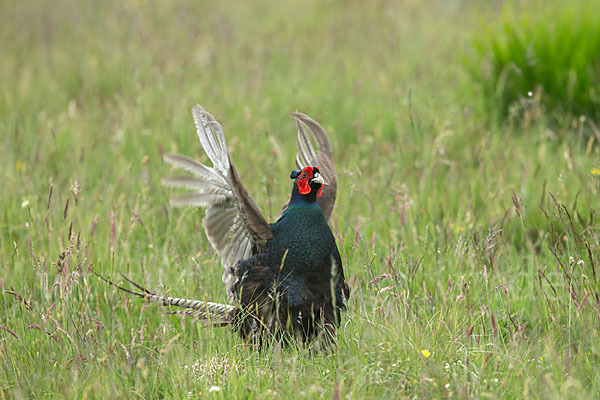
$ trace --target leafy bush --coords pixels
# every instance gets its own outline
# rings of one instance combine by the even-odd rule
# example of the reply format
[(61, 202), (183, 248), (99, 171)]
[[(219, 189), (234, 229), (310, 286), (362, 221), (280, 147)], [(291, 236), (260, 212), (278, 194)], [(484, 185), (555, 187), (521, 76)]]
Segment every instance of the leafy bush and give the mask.
[(555, 120), (564, 114), (577, 117), (585, 116), (596, 121), (600, 121), (600, 2), (583, 0), (570, 2), (553, 1), (510, 3), (504, 6), (500, 20), (492, 23), (483, 33), (474, 39), (475, 57), (471, 66), (474, 78), (482, 87), (486, 111), (492, 119), (512, 117), (530, 109), (532, 105), (547, 111)]

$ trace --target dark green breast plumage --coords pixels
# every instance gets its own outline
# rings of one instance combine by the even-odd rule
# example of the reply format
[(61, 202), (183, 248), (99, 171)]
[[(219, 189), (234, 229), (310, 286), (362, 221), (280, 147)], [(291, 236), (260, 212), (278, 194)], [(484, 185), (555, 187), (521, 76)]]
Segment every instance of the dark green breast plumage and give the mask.
[(274, 235), (272, 240), (267, 244), (268, 263), (280, 269), (276, 282), (280, 284), (285, 291), (288, 305), (292, 307), (300, 306), (311, 301), (316, 297), (324, 297), (319, 293), (313, 293), (329, 288), (332, 264), (341, 269), (341, 261), (334, 237), (317, 203), (310, 203), (299, 205), (291, 205), (279, 221), (272, 225)]
[[(243, 308), (258, 308), (264, 314), (272, 314), (275, 310), (285, 310), (283, 318), (290, 318), (296, 323), (298, 319), (305, 318), (298, 328), (303, 332), (314, 332), (316, 323), (329, 324), (333, 327), (339, 325), (339, 312), (346, 309), (345, 301), (348, 296), (348, 288), (344, 280), (341, 259), (335, 239), (318, 203), (317, 198), (322, 183), (310, 181), (303, 189), (302, 176), (296, 174), (290, 202), (284, 214), (277, 222), (270, 225), (273, 235), (266, 244), (262, 252), (238, 263), (231, 272), (239, 279), (233, 289)], [(282, 311), (277, 311), (280, 319)]]

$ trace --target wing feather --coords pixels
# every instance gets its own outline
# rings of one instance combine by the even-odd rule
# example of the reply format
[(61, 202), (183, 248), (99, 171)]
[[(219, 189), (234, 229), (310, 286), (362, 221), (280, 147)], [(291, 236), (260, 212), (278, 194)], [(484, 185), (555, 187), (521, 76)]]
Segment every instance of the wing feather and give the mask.
[(239, 215), (242, 219), (245, 227), (249, 231), (250, 235), (259, 246), (264, 246), (267, 240), (272, 237), (272, 232), (269, 225), (242, 183), (234, 163), (231, 160), (230, 155), (230, 164), (228, 176), (229, 185), (237, 200), (241, 210), (244, 210)]
[(220, 187), (227, 188), (227, 181), (212, 168), (206, 166), (184, 155), (169, 153), (171, 154), (165, 154), (163, 158), (167, 163), (203, 178)]
[[(334, 163), (333, 163), (331, 147), (327, 133), (321, 125), (308, 116), (298, 112), (296, 112), (291, 115), (296, 120), (298, 129), (297, 138), (298, 152), (296, 156), (296, 163), (298, 168), (302, 169), (308, 166), (318, 166), (321, 174), (327, 185), (323, 187), (322, 196), (317, 200), (326, 219), (329, 220), (332, 214), (337, 194), (337, 175)], [(313, 140), (318, 146), (318, 151), (314, 151)], [(287, 208), (287, 203), (283, 208), (281, 213), (285, 212)]]
[(211, 205), (220, 203), (224, 202), (227, 198), (226, 196), (217, 194), (209, 193), (193, 193), (189, 194), (181, 195), (171, 198), (170, 204), (177, 207), (189, 206), (204, 207), (210, 207)]
[[(207, 232), (211, 232), (209, 239), (216, 250), (223, 250), (227, 244), (227, 234), (231, 226), (231, 223), (233, 219), (232, 217), (228, 217), (223, 214), (223, 218), (218, 219), (216, 218), (212, 219), (211, 223), (205, 222), (202, 224)], [(203, 221), (207, 221), (206, 217)], [(214, 214), (218, 216), (220, 214)]]
[(176, 154), (165, 154), (164, 160), (174, 166), (196, 175), (195, 177), (179, 175), (163, 178), (164, 186), (189, 189), (193, 192), (171, 198), (171, 205), (184, 206), (188, 205), (206, 208), (203, 225), (210, 243), (219, 255), (224, 269), (222, 280), (226, 284), (229, 301), (233, 301), (232, 287), (237, 279), (229, 272), (239, 260), (249, 258), (254, 250), (259, 249), (272, 237), (272, 230), (243, 185), (227, 149), (224, 131), (220, 123), (200, 106), (196, 105), (192, 110), (199, 140), (206, 154), (212, 163), (212, 168), (185, 156)]
[(193, 117), (195, 122), (199, 139), (207, 155), (212, 162), (216, 170), (226, 176), (229, 166), (223, 128), (214, 118), (211, 114), (207, 113), (200, 105), (196, 105), (192, 110)]
[(297, 142), (301, 158), (304, 163), (304, 166), (306, 166), (312, 161), (317, 161), (317, 156), (302, 124), (300, 120), (296, 119), (298, 129)]
[(183, 188), (191, 190), (196, 190), (205, 193), (219, 194), (226, 196), (230, 196), (232, 195), (231, 191), (221, 186), (217, 186), (212, 182), (204, 179), (183, 175), (177, 175), (164, 178), (161, 183), (165, 186), (175, 188)]

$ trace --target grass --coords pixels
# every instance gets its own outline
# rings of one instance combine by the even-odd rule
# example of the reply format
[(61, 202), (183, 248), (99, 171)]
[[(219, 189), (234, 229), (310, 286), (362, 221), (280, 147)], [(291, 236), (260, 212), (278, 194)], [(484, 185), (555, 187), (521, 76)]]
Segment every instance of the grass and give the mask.
[[(477, 32), (479, 15), (497, 12), (458, 2), (381, 2), (364, 10), (359, 2), (309, 2), (300, 7), (289, 2), (268, 2), (259, 6), (178, 2), (138, 1), (93, 3), (57, 1), (52, 3), (1, 2), (0, 137), (2, 190), (0, 194), (0, 398), (159, 398), (333, 398), (403, 397), (519, 398), (597, 398), (600, 392), (598, 275), (600, 271), (598, 230), (600, 151), (597, 137), (579, 134), (593, 126), (583, 119), (563, 128), (549, 127), (542, 116), (520, 124), (488, 126), (477, 88), (472, 86), (461, 55)], [(207, 161), (195, 136), (189, 108), (199, 102), (223, 123), (232, 153), (246, 186), (265, 214), (275, 215), (290, 193), (289, 171), (294, 167), (295, 126), (288, 113), (297, 109), (321, 121), (330, 133), (339, 174), (339, 192), (333, 223), (353, 291), (336, 354), (326, 355), (300, 350), (253, 350), (227, 329), (209, 328), (165, 314), (163, 310), (123, 296), (89, 273), (91, 269), (116, 278), (121, 271), (162, 293), (225, 302), (219, 262), (201, 230), (202, 211), (168, 207), (168, 193), (159, 180), (170, 173), (160, 154), (177, 151)]]
[(579, 0), (574, 2), (544, 1), (507, 2), (502, 8), (502, 16), (490, 18), (489, 27), (481, 36), (476, 36), (474, 41), (476, 51), (472, 61), (474, 81), (482, 88), (484, 103), (490, 117), (515, 119), (523, 117), (523, 113), (531, 112), (532, 104), (542, 107), (542, 112), (554, 120), (570, 122), (573, 117), (586, 117), (597, 121), (600, 117), (600, 87), (597, 80), (600, 75), (600, 9), (595, 1)]

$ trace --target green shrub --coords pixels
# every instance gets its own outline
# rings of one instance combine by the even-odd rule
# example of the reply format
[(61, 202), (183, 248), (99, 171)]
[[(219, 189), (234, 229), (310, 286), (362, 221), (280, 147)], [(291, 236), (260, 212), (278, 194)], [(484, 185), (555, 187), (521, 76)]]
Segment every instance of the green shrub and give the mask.
[(475, 80), (481, 85), (485, 108), (492, 120), (525, 115), (532, 109), (541, 110), (553, 120), (560, 119), (564, 116), (573, 117), (585, 116), (600, 122), (600, 2), (596, 0), (590, 1), (581, 0), (568, 2), (549, 0), (551, 1), (509, 3), (504, 5), (499, 21), (490, 23), (486, 29), (474, 38), (475, 56), (470, 66)]

